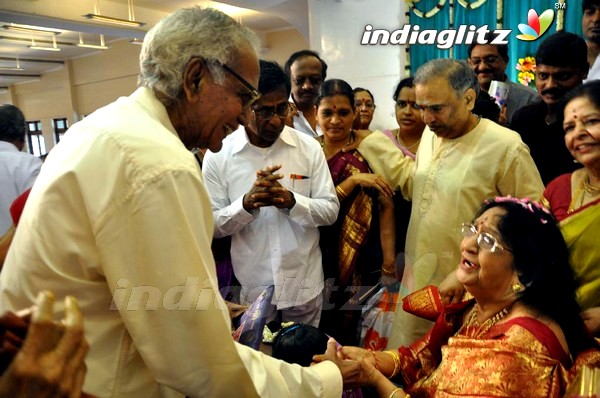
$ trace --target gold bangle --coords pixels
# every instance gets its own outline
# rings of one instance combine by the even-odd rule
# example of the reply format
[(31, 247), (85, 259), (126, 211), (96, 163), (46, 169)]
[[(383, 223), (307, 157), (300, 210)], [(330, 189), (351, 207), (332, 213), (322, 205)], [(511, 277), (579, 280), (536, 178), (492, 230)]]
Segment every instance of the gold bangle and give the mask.
[(393, 269), (387, 269), (384, 267), (381, 268), (381, 269), (384, 273), (388, 274), (395, 275), (395, 269), (391, 268)]
[[(397, 392), (402, 390), (402, 389), (400, 386), (392, 391), (388, 397), (389, 398), (393, 398), (394, 396)], [(404, 398), (410, 398), (410, 397), (407, 393), (406, 395), (405, 393)]]
[(395, 377), (400, 371), (400, 360), (399, 356), (396, 352), (389, 350), (383, 352), (391, 356), (394, 362), (394, 369), (392, 373), (387, 379), (391, 379)]
[(336, 191), (339, 196), (343, 199), (347, 197), (348, 196), (346, 192), (338, 185), (337, 187), (336, 185)]

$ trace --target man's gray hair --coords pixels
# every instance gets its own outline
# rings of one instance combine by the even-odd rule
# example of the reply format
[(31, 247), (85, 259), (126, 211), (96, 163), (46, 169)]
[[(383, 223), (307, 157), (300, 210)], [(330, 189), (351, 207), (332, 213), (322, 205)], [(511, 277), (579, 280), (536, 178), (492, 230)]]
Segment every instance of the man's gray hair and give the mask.
[(446, 78), (458, 98), (468, 89), (472, 88), (478, 96), (480, 90), (476, 75), (466, 62), (449, 59), (434, 59), (419, 67), (415, 74), (414, 81), (414, 85), (426, 83), (434, 78), (441, 77)]
[(145, 36), (140, 56), (140, 72), (138, 78), (138, 86), (151, 88), (164, 105), (171, 105), (176, 101), (183, 89), (183, 73), (190, 60), (194, 57), (201, 57), (206, 61), (212, 76), (219, 85), (223, 83), (224, 73), (217, 63), (226, 64), (234, 69), (237, 65), (237, 58), (241, 47), (248, 43), (257, 51), (258, 45), (258, 39), (254, 33), (225, 14), (214, 9), (195, 6), (187, 8), (180, 9), (159, 21)]

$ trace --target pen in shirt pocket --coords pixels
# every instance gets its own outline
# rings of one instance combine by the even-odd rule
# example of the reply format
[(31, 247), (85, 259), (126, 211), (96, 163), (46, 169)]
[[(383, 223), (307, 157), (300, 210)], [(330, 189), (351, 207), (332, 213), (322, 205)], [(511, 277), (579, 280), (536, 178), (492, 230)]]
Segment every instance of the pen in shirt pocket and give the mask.
[(292, 182), (292, 187), (294, 190), (295, 186), (295, 181), (297, 180), (301, 180), (308, 179), (311, 177), (298, 174), (295, 174), (293, 173), (289, 175)]

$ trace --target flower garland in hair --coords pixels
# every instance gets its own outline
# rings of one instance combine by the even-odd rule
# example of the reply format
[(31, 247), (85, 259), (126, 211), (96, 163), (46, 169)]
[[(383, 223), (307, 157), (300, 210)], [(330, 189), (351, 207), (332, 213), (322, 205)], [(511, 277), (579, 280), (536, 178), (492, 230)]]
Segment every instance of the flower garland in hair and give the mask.
[(437, 14), (444, 6), (447, 0), (439, 0), (436, 6), (435, 6), (430, 10), (426, 12), (421, 11), (416, 7), (415, 3), (419, 2), (421, 0), (405, 0), (410, 10), (417, 16), (421, 18), (430, 18)]
[(536, 65), (536, 61), (534, 57), (530, 56), (527, 56), (523, 58), (519, 58), (517, 63), (516, 68), (519, 71), (518, 76), (518, 80), (522, 85), (526, 86), (530, 86), (535, 79)]
[(487, 0), (477, 0), (471, 3), (470, 3), (466, 0), (458, 0), (458, 3), (463, 7), (467, 9), (474, 9), (478, 8), (484, 4)]
[[(509, 195), (502, 197), (496, 197), (491, 200), (485, 200), (484, 202), (485, 204), (506, 202), (510, 202), (515, 203), (519, 205), (534, 214), (536, 209), (550, 216), (552, 215), (550, 211), (540, 203), (539, 203), (528, 198), (516, 198)], [(548, 220), (541, 217), (540, 222), (543, 224), (547, 224)]]

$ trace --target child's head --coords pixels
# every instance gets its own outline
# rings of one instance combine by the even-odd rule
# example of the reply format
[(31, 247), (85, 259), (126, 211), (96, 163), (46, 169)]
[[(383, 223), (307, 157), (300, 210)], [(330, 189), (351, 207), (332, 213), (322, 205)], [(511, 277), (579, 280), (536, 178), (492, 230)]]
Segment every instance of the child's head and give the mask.
[(291, 363), (296, 363), (303, 366), (308, 366), (311, 364), (313, 355), (324, 353), (327, 348), (328, 336), (318, 329), (310, 325), (304, 324), (295, 324), (281, 329), (274, 340), (272, 352), (272, 357)]

